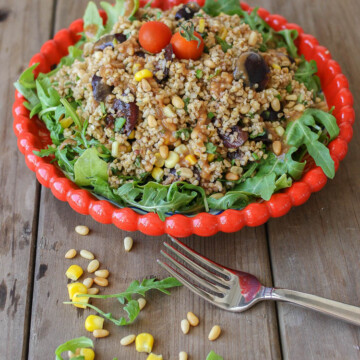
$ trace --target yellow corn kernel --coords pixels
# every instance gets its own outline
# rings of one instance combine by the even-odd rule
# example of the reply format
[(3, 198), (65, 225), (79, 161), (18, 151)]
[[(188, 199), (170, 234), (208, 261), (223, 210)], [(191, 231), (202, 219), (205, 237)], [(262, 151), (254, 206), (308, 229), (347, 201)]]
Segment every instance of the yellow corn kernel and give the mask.
[(119, 145), (118, 141), (114, 141), (112, 144), (112, 147), (111, 152), (112, 156), (116, 158), (117, 157), (119, 156)]
[(82, 294), (81, 293), (75, 293), (73, 296), (72, 301), (78, 303), (82, 303), (85, 305), (77, 304), (72, 304), (76, 307), (84, 309), (86, 308), (85, 304), (88, 304), (89, 300), (89, 297), (81, 297), (77, 296)]
[(148, 69), (144, 69), (135, 73), (135, 80), (139, 82), (143, 79), (149, 78), (153, 77), (153, 73), (149, 70)]
[(204, 32), (205, 28), (205, 18), (204, 20), (203, 18), (199, 20), (199, 32), (202, 33)]
[(191, 165), (195, 165), (197, 162), (198, 161), (195, 155), (191, 154), (189, 156), (188, 154), (185, 158), (186, 161)]
[(163, 359), (162, 355), (158, 355), (151, 353), (150, 353), (146, 360), (163, 360)]
[(165, 162), (165, 161), (161, 155), (159, 154), (161, 153), (156, 153), (155, 156), (156, 160), (154, 166), (155, 164), (155, 166), (160, 168), (164, 166)]
[(95, 354), (93, 350), (92, 349), (82, 348), (80, 350), (80, 355), (84, 357), (84, 360), (94, 360), (95, 358)]
[(151, 353), (153, 347), (154, 341), (154, 339), (152, 335), (148, 333), (142, 333), (138, 335), (137, 336), (135, 342), (136, 347), (136, 351), (141, 352)]
[(170, 169), (174, 168), (177, 163), (179, 162), (180, 158), (178, 154), (176, 152), (172, 151), (170, 152), (168, 157), (165, 161), (165, 167), (169, 169)]
[(141, 70), (142, 65), (139, 63), (135, 63), (132, 68), (133, 74), (135, 74), (139, 71)]
[(277, 64), (274, 63), (271, 65), (274, 69), (281, 70), (281, 67)]
[(132, 147), (130, 144), (126, 146), (126, 153), (130, 153), (132, 151)]
[(226, 28), (223, 28), (222, 33), (221, 31), (220, 38), (223, 40), (225, 40), (226, 36), (227, 36), (228, 32)]
[(86, 318), (85, 323), (85, 329), (90, 332), (93, 332), (94, 330), (103, 329), (104, 319), (102, 317), (94, 315), (90, 315)]
[(71, 265), (66, 272), (66, 277), (74, 281), (78, 280), (78, 278), (80, 278), (83, 273), (83, 269), (80, 266), (76, 265)]
[(135, 130), (132, 130), (132, 131), (129, 136), (129, 137), (127, 138), (131, 140), (135, 138)]
[(215, 157), (215, 154), (208, 154), (207, 157), (208, 162), (210, 162), (214, 161)]
[(75, 294), (79, 293), (86, 294), (87, 294), (87, 288), (83, 283), (77, 282), (78, 283), (74, 283), (68, 284), (68, 292), (70, 300), (72, 300)]
[(154, 179), (159, 182), (162, 178), (164, 174), (164, 170), (158, 167), (154, 167), (153, 171), (152, 169), (152, 174), (151, 174)]
[(68, 128), (73, 124), (73, 120), (70, 116), (69, 118), (65, 118), (61, 120), (60, 119), (60, 124), (62, 127), (62, 128), (66, 129), (64, 128)]

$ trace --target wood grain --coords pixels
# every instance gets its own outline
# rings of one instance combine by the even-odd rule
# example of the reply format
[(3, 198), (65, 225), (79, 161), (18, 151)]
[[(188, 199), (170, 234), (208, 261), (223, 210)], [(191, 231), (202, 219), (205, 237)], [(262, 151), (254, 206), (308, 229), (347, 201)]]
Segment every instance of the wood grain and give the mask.
[(1, 227), (0, 250), (0, 346), (2, 359), (20, 359), (25, 358), (27, 349), (29, 306), (31, 302), (32, 273), (33, 265), (33, 252), (35, 245), (35, 234), (37, 229), (38, 185), (33, 173), (26, 169), (23, 155), (17, 150), (16, 139), (12, 129), (12, 116), (11, 112), (14, 95), (13, 83), (25, 67), (31, 57), (39, 48), (40, 44), (46, 40), (50, 34), (51, 20), (48, 18), (52, 11), (52, 1), (48, 0), (9, 1), (0, 0), (0, 60), (1, 64), (0, 71), (1, 86), (0, 91), (0, 107), (1, 111), (0, 124), (0, 188), (1, 198), (0, 205)]

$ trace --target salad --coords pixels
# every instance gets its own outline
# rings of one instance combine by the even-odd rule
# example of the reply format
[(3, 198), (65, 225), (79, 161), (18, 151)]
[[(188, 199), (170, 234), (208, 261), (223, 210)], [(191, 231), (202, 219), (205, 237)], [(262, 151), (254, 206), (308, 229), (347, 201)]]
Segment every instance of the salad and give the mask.
[(27, 100), (25, 105), (31, 112), (30, 116), (40, 118), (50, 132), (52, 146), (35, 153), (43, 157), (52, 157), (68, 178), (99, 197), (104, 198), (121, 207), (130, 207), (139, 212), (156, 212), (162, 220), (175, 213), (191, 215), (204, 211), (215, 213), (228, 209), (242, 209), (252, 202), (270, 199), (274, 193), (290, 186), (303, 175), (307, 159), (312, 158), (330, 179), (335, 175), (334, 163), (326, 145), (339, 134), (339, 128), (324, 99), (315, 61), (308, 61), (299, 56), (296, 41), (298, 34), (296, 30), (275, 31), (254, 11), (250, 14), (242, 10), (237, 0), (207, 0), (203, 7), (191, 2), (166, 11), (150, 7), (151, 2), (141, 9), (137, 0), (117, 0), (113, 6), (106, 2), (100, 3), (108, 18), (105, 24), (94, 2), (90, 2), (84, 16), (84, 30), (80, 41), (69, 48), (69, 52), (51, 72), (34, 76), (33, 72), (37, 64), (27, 69), (14, 85)]

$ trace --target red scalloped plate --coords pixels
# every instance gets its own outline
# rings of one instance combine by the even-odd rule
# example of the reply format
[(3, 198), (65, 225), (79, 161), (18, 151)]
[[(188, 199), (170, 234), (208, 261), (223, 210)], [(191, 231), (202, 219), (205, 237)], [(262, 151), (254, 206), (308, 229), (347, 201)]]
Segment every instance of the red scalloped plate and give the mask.
[[(18, 148), (24, 155), (27, 166), (36, 173), (37, 178), (41, 184), (51, 189), (54, 196), (62, 201), (67, 201), (73, 209), (81, 214), (90, 215), (100, 223), (113, 224), (119, 228), (128, 231), (140, 231), (148, 235), (157, 236), (166, 233), (176, 237), (186, 237), (191, 235), (210, 236), (220, 231), (228, 233), (238, 231), (245, 226), (253, 227), (262, 225), (272, 217), (280, 217), (289, 212), (292, 207), (304, 204), (313, 192), (317, 192), (325, 186), (327, 179), (321, 168), (314, 166), (298, 181), (285, 191), (273, 195), (269, 201), (249, 204), (244, 210), (227, 210), (218, 215), (200, 213), (193, 217), (174, 215), (163, 221), (153, 212), (142, 216), (129, 208), (119, 208), (105, 200), (99, 200), (86, 190), (80, 188), (71, 181), (48, 159), (38, 157), (32, 152), (42, 148), (51, 143), (48, 132), (43, 123), (37, 119), (29, 119), (29, 112), (23, 105), (24, 99), (20, 93), (16, 92), (13, 113), (14, 118), (13, 127), (18, 140)], [(342, 74), (340, 65), (332, 59), (329, 50), (319, 44), (315, 37), (304, 33), (300, 26), (287, 22), (285, 18), (279, 15), (272, 15), (266, 10), (260, 7), (259, 14), (274, 30), (295, 29), (300, 33), (297, 42), (299, 51), (308, 60), (314, 59), (318, 65), (318, 73), (329, 107), (335, 106), (334, 114), (340, 129), (340, 134), (328, 146), (337, 171), (348, 150), (348, 144), (352, 138), (355, 115), (353, 107), (353, 97), (350, 91), (346, 77)], [(68, 29), (60, 30), (53, 39), (46, 42), (41, 48), (40, 53), (34, 55), (29, 64), (40, 63), (36, 71), (45, 73), (49, 72), (52, 65), (58, 63), (62, 57), (66, 55), (68, 47), (78, 41), (79, 37), (78, 33), (83, 30), (83, 21), (80, 19), (73, 22)], [(166, 9), (179, 4), (189, 2), (185, 0), (155, 0), (151, 6)], [(241, 3), (243, 9), (250, 12), (252, 8), (246, 3)], [(204, 0), (198, 0), (199, 4), (203, 6)], [(141, 0), (142, 6), (148, 1)]]

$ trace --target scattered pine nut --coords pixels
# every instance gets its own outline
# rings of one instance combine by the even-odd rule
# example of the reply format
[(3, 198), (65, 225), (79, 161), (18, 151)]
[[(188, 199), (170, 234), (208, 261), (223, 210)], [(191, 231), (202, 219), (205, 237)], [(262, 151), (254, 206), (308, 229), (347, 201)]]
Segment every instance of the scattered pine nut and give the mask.
[(83, 283), (88, 289), (92, 287), (94, 280), (91, 278), (86, 278), (83, 282)]
[(188, 358), (188, 354), (186, 352), (182, 351), (179, 353), (179, 360), (187, 360)]
[(71, 259), (73, 258), (77, 255), (77, 251), (75, 249), (71, 249), (67, 251), (65, 255), (66, 260), (67, 259)]
[(188, 320), (187, 319), (183, 319), (181, 322), (181, 329), (184, 334), (188, 334), (188, 333), (190, 329), (190, 324)]
[(109, 335), (109, 331), (105, 329), (97, 329), (93, 331), (93, 336), (96, 338), (103, 338), (108, 336)]
[(109, 271), (105, 269), (103, 269), (95, 271), (95, 276), (98, 277), (104, 278), (108, 278), (109, 274)]
[(272, 145), (273, 151), (275, 154), (275, 155), (279, 156), (281, 154), (282, 150), (282, 145), (280, 141), (274, 141)]
[(131, 344), (135, 341), (136, 335), (130, 334), (132, 335), (129, 335), (125, 337), (120, 340), (120, 344), (123, 346), (127, 346)]
[(100, 277), (95, 277), (94, 280), (95, 284), (96, 284), (103, 287), (107, 287), (109, 283), (107, 279)]
[(146, 299), (142, 298), (140, 298), (136, 301), (138, 301), (140, 310), (141, 310), (145, 307), (146, 303)]
[(89, 264), (87, 268), (87, 271), (90, 273), (94, 273), (97, 269), (98, 271), (98, 269), (100, 265), (99, 261), (96, 259), (94, 260), (92, 260)]
[(210, 341), (214, 341), (215, 340), (219, 337), (221, 333), (221, 329), (220, 326), (216, 325), (211, 329), (211, 330), (208, 336), (208, 338)]
[(84, 236), (88, 235), (90, 230), (89, 229), (87, 226), (81, 225), (79, 225), (75, 227), (75, 231), (80, 235)]
[(125, 237), (124, 240), (124, 247), (126, 252), (130, 252), (133, 246), (133, 239), (130, 237)]
[(91, 295), (97, 295), (99, 293), (99, 289), (97, 288), (89, 288), (87, 293)]
[(187, 315), (187, 319), (191, 326), (195, 326), (194, 327), (198, 326), (199, 322), (199, 318), (193, 313), (192, 312), (188, 312)]
[(81, 250), (80, 252), (80, 256), (86, 259), (91, 260), (95, 259), (95, 258), (94, 254), (89, 251), (85, 250)]

